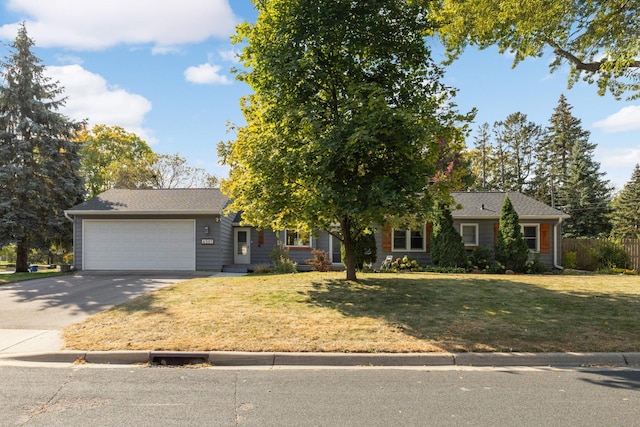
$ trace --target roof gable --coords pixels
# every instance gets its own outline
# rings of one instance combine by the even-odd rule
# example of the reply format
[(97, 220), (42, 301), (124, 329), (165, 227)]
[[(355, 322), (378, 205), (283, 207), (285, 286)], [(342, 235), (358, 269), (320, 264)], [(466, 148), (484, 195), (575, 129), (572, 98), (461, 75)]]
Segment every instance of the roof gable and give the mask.
[(453, 218), (457, 219), (470, 218), (499, 218), (507, 193), (516, 212), (520, 218), (567, 218), (570, 216), (557, 209), (551, 207), (532, 198), (517, 192), (454, 192), (452, 196), (456, 204), (461, 206), (461, 210), (453, 208), (452, 213)]
[(66, 211), (69, 215), (88, 214), (181, 214), (220, 214), (228, 202), (228, 198), (221, 193), (219, 189), (159, 189), (139, 190), (111, 189), (76, 206)]

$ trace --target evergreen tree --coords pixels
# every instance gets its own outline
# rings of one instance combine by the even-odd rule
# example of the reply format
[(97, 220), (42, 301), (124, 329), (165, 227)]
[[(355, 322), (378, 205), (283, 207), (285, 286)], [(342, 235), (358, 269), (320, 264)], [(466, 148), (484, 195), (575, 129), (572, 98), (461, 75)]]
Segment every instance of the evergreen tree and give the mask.
[(516, 112), (508, 116), (505, 121), (495, 122), (494, 127), (499, 165), (500, 183), (498, 188), (502, 191), (510, 191), (525, 192), (528, 180), (534, 168), (534, 151), (537, 146), (542, 133), (541, 127), (533, 122), (527, 120), (526, 114)]
[(612, 203), (613, 210), (611, 216), (611, 222), (612, 228), (611, 233), (612, 237), (619, 238), (640, 238), (640, 165), (636, 164), (630, 180), (626, 183), (624, 187)]
[(597, 237), (610, 232), (609, 207), (611, 188), (608, 180), (604, 180), (605, 173), (600, 172), (600, 163), (593, 161), (593, 152), (596, 144), (590, 144), (587, 139), (581, 138), (575, 141), (568, 162), (566, 176), (558, 191), (558, 200), (562, 207), (562, 210), (571, 216), (563, 225), (563, 235), (567, 237)]
[(511, 270), (515, 272), (521, 272), (525, 270), (529, 255), (529, 250), (523, 236), (517, 213), (507, 195), (503, 204), (500, 217), (496, 246), (495, 257), (496, 261), (500, 262), (507, 270)]
[(464, 267), (466, 264), (466, 254), (464, 244), (462, 238), (453, 225), (453, 219), (450, 211), (444, 204), (440, 204), (438, 211), (435, 216), (433, 230), (431, 238), (431, 259), (433, 264), (442, 267)]
[(491, 135), (489, 123), (484, 122), (478, 129), (477, 135), (474, 140), (474, 148), (470, 154), (470, 167), (475, 179), (475, 181), (470, 188), (477, 191), (489, 191), (492, 187), (492, 183), (496, 176), (495, 167), (494, 149), (491, 143)]
[(581, 141), (587, 145), (590, 133), (582, 128), (581, 120), (573, 116), (571, 111), (573, 107), (569, 105), (565, 96), (561, 95), (557, 105), (549, 121), (549, 125), (546, 129), (543, 137), (536, 152), (536, 164), (535, 177), (530, 185), (532, 190), (529, 194), (537, 200), (555, 207), (557, 203), (557, 194), (563, 187), (567, 179), (570, 160), (574, 146)]
[(79, 174), (80, 166), (76, 143), (70, 142), (81, 124), (74, 122), (56, 111), (64, 104), (63, 89), (44, 75), (44, 67), (39, 59), (30, 51), (34, 44), (27, 34), (26, 27), (21, 25), (14, 43), (10, 46), (13, 52), (1, 62), (0, 115), (0, 246), (16, 242), (16, 272), (27, 272), (29, 250), (34, 247), (47, 247), (52, 241), (70, 238), (70, 223), (64, 218), (63, 211), (81, 200), (83, 191), (82, 180)]

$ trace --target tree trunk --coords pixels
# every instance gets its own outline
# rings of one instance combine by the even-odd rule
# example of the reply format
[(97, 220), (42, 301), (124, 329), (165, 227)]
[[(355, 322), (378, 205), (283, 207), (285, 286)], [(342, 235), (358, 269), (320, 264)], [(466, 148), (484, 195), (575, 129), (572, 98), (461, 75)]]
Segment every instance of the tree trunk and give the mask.
[(347, 219), (343, 221), (342, 220), (341, 225), (343, 237), (343, 242), (345, 250), (345, 256), (346, 278), (348, 280), (357, 281), (356, 273), (355, 250), (355, 243), (353, 238), (351, 234), (351, 226), (350, 221)]
[(25, 236), (16, 244), (16, 268), (15, 272), (28, 272), (28, 240)]

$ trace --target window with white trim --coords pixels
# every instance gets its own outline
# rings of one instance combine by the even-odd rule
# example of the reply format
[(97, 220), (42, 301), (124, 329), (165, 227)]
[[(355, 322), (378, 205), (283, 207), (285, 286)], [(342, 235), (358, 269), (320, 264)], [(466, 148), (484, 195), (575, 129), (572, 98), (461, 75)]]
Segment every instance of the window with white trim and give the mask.
[(479, 229), (478, 224), (464, 223), (460, 225), (460, 234), (464, 243), (465, 247), (475, 247), (479, 246)]
[(530, 251), (535, 252), (539, 252), (539, 234), (540, 236), (539, 228), (539, 224), (522, 224), (521, 228), (524, 239)]
[(292, 230), (285, 230), (285, 246), (292, 247), (311, 247), (311, 236), (310, 232), (306, 231)]
[(417, 252), (426, 250), (426, 227), (422, 227), (422, 229), (394, 229), (393, 234), (392, 251), (396, 251)]

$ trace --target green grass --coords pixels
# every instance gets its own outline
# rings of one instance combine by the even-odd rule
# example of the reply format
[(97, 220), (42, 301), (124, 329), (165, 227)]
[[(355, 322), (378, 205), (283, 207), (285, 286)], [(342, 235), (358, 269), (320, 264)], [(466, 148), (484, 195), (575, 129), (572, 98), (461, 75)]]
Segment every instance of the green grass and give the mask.
[(0, 274), (0, 286), (8, 283), (12, 283), (21, 281), (52, 277), (69, 274), (70, 273), (62, 273), (58, 270), (39, 270), (38, 272), (30, 273), (20, 273)]
[(421, 273), (395, 274), (362, 274), (359, 282), (342, 281), (343, 273), (304, 273), (304, 274), (195, 279), (141, 297), (64, 329), (66, 348), (90, 350), (134, 349), (157, 350), (187, 350), (390, 352), (534, 351), (539, 352), (570, 351), (640, 351), (640, 278), (636, 276), (555, 276), (453, 275)]

